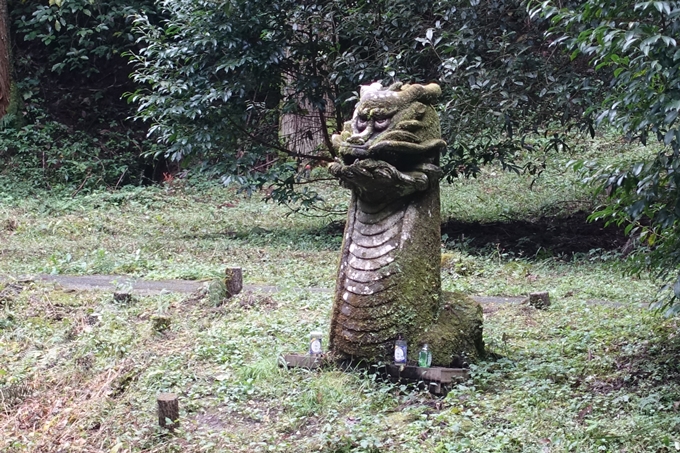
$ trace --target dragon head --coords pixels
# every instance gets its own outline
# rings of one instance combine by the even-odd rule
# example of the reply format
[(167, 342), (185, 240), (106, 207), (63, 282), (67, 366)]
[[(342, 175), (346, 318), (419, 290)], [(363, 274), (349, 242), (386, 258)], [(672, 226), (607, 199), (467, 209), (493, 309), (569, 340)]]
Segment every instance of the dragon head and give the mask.
[(386, 88), (378, 82), (361, 88), (360, 98), (351, 120), (345, 123), (342, 132), (333, 136), (332, 141), (338, 157), (329, 167), (330, 172), (339, 179), (342, 185), (355, 191), (363, 198), (375, 201), (401, 196), (426, 189), (438, 181), (441, 171), (438, 166), (440, 154), (447, 144), (442, 140), (438, 116), (432, 105), (442, 93), (438, 84), (395, 84)]

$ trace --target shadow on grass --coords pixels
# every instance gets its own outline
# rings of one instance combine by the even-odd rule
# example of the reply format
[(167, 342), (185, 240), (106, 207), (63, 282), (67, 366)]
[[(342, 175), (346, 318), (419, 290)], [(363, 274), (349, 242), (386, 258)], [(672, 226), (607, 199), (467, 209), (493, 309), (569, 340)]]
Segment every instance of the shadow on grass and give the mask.
[(211, 242), (229, 240), (253, 246), (266, 246), (290, 248), (311, 251), (318, 251), (339, 250), (341, 243), (344, 224), (334, 221), (323, 227), (309, 227), (270, 229), (255, 227), (240, 231), (228, 229), (222, 231), (180, 235), (179, 239), (192, 241), (206, 241)]
[(544, 257), (559, 256), (569, 260), (576, 254), (586, 254), (594, 250), (600, 252), (621, 251), (626, 247), (627, 239), (622, 229), (614, 226), (605, 227), (603, 221), (587, 222), (588, 212), (580, 211), (564, 217), (542, 217), (533, 221), (517, 220), (490, 223), (466, 222), (450, 219), (442, 224), (442, 237), (448, 244), (466, 248), (467, 252), (484, 251), (488, 252), (490, 248), (519, 256), (537, 256)]
[[(622, 229), (614, 226), (605, 227), (603, 222), (587, 222), (588, 212), (580, 211), (567, 216), (559, 217), (542, 217), (533, 221), (523, 220), (512, 220), (505, 222), (482, 223), (478, 222), (467, 222), (451, 219), (442, 224), (442, 240), (450, 246), (461, 247), (472, 253), (488, 253), (490, 249), (520, 256), (545, 258), (558, 256), (569, 260), (576, 254), (586, 254), (596, 249), (599, 253), (614, 251), (618, 252), (625, 248), (627, 241)], [(226, 239), (255, 245), (282, 246), (310, 250), (339, 250), (345, 225), (344, 221), (333, 221), (322, 227), (308, 227), (276, 229), (267, 229), (256, 227), (243, 231), (226, 230), (218, 232), (183, 235), (182, 240), (198, 240), (217, 241)]]

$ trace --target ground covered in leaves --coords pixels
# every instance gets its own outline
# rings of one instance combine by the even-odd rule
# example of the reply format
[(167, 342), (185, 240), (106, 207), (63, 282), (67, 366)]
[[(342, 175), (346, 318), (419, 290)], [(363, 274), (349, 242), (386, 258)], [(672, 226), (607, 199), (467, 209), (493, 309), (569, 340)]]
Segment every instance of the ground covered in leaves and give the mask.
[[(554, 298), (553, 306), (543, 312), (522, 304), (485, 304), (485, 339), (493, 357), (472, 367), (472, 378), (455, 386), (445, 398), (385, 382), (364, 371), (345, 372), (333, 369), (312, 372), (279, 368), (276, 363), (280, 352), (305, 350), (308, 331), (327, 325), (330, 306), (328, 294), (284, 292), (273, 295), (246, 293), (215, 306), (209, 288), (189, 296), (169, 294), (117, 302), (110, 293), (66, 292), (44, 283), (15, 283), (4, 287), (0, 378), (3, 382), (0, 451), (221, 451), (346, 452), (419, 451), (450, 452), (675, 451), (680, 437), (680, 342), (677, 319), (665, 320), (636, 305), (589, 302), (574, 296)], [(181, 428), (172, 436), (156, 428), (155, 395), (163, 390), (177, 392), (181, 405)], [(167, 328), (154, 322), (159, 315), (171, 320)]]

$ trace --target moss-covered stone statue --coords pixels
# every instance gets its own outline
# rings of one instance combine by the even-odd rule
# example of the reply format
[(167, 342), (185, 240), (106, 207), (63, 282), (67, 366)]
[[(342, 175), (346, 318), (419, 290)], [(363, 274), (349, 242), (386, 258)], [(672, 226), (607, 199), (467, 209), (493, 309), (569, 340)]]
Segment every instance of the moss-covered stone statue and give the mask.
[(339, 357), (352, 360), (392, 361), (395, 340), (401, 337), (408, 342), (408, 357), (414, 362), (422, 345), (427, 343), (433, 356), (433, 365), (456, 366), (479, 357), (483, 352), (481, 307), (469, 298), (448, 293), (442, 294), (440, 282), (440, 236), (439, 157), (446, 144), (441, 138), (439, 118), (433, 106), (442, 92), (438, 85), (398, 84), (385, 88), (379, 82), (363, 88), (352, 119), (345, 123), (342, 133), (333, 137), (333, 144), (339, 158), (329, 166), (330, 173), (339, 179), (341, 185), (352, 191), (339, 268), (330, 332), (330, 350)]

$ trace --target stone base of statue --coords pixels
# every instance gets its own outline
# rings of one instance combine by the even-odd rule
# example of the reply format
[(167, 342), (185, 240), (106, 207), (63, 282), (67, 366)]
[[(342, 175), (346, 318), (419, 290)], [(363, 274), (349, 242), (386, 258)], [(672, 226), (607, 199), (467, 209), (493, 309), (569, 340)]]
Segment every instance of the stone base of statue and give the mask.
[(432, 363), (436, 365), (458, 368), (475, 362), (484, 356), (485, 350), (483, 339), (483, 316), (481, 304), (462, 294), (445, 292), (442, 296), (443, 305), (436, 322), (429, 326), (419, 337), (415, 338), (414, 345), (408, 355), (416, 361), (419, 350), (418, 346), (427, 344), (432, 354)]

